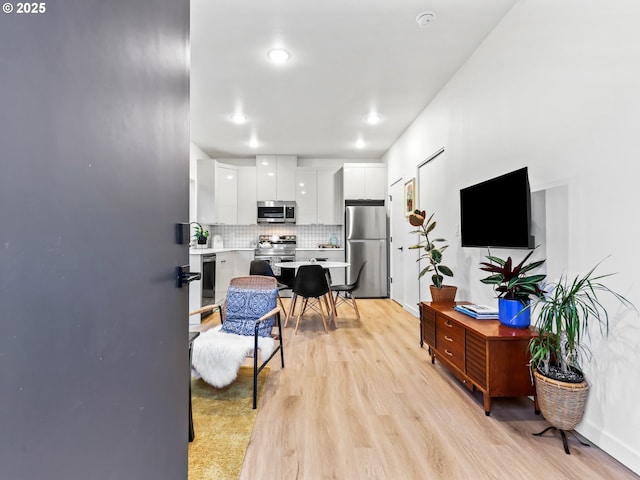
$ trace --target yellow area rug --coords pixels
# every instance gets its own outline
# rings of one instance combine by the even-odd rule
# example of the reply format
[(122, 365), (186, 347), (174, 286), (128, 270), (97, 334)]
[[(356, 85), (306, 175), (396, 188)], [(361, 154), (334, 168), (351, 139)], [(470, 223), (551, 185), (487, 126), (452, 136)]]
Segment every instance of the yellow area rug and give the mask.
[[(241, 367), (236, 380), (229, 386), (219, 389), (212, 386), (200, 379), (192, 381), (192, 403), (195, 438), (189, 445), (188, 457), (189, 463), (188, 476), (189, 480), (235, 480), (239, 478), (245, 453), (250, 439), (258, 410), (252, 410), (253, 367)], [(258, 375), (258, 402), (269, 374), (268, 366)]]

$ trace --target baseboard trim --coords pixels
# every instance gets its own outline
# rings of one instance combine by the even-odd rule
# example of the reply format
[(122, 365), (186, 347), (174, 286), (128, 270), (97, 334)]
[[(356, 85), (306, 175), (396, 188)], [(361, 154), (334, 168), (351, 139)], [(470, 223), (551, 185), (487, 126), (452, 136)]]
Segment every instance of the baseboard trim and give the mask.
[(575, 430), (586, 439), (627, 467), (635, 473), (640, 475), (640, 452), (634, 450), (630, 447), (601, 429), (591, 422), (584, 420)]
[(417, 306), (404, 303), (403, 305), (403, 309), (408, 312), (412, 314), (414, 316), (419, 318), (419, 310)]

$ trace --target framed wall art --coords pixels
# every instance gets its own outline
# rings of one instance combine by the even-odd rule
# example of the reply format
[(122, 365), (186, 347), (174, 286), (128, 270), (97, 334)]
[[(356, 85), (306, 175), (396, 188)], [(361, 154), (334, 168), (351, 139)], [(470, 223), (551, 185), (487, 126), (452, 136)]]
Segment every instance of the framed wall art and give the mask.
[(412, 178), (404, 184), (404, 200), (405, 216), (409, 216), (417, 208), (416, 199), (415, 182), (415, 178), (416, 177)]

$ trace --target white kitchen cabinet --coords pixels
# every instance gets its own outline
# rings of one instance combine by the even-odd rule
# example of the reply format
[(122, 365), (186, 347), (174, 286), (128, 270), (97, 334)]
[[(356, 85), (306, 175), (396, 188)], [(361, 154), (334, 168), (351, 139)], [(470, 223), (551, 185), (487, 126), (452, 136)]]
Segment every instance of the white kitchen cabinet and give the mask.
[(277, 187), (276, 184), (276, 179), (277, 155), (256, 155), (256, 169), (257, 183), (256, 188), (257, 200), (275, 200)]
[(221, 164), (216, 161), (215, 182), (215, 202), (214, 207), (216, 224), (238, 224), (238, 171), (237, 167)]
[(293, 155), (256, 155), (256, 169), (257, 183), (256, 187), (257, 195), (257, 200), (261, 201), (268, 200), (274, 200), (293, 201), (296, 195), (295, 186), (295, 174), (297, 166), (297, 156)]
[(231, 251), (226, 252), (220, 252), (216, 253), (216, 272), (214, 296), (215, 298), (215, 303), (220, 303), (226, 297), (227, 291), (230, 281), (235, 275), (235, 252)]
[(301, 225), (307, 225), (318, 224), (318, 212), (317, 171), (313, 169), (304, 169), (298, 168), (295, 173), (295, 177), (296, 193), (295, 197), (296, 203), (296, 224)]
[(373, 199), (378, 200), (386, 198), (386, 166), (383, 164), (345, 164), (343, 171), (343, 191), (345, 200), (357, 199)]
[[(195, 280), (188, 283), (189, 295), (189, 311), (195, 310), (201, 307), (202, 299), (202, 280)], [(196, 254), (190, 254), (189, 256), (190, 272), (202, 272), (202, 255)], [(200, 315), (194, 315), (189, 317), (189, 324), (200, 324)]]
[(238, 167), (221, 163), (215, 160), (197, 160), (196, 189), (197, 221), (202, 224), (238, 224)]
[(337, 184), (336, 171), (327, 169), (303, 168), (296, 169), (296, 204), (297, 208), (296, 223), (300, 225), (322, 224), (327, 225), (338, 225), (343, 223), (341, 188)]
[(238, 176), (237, 203), (237, 225), (255, 225), (257, 222), (257, 198), (256, 189), (257, 175), (255, 166), (240, 166), (237, 171)]
[(295, 185), (295, 175), (297, 167), (297, 156), (293, 155), (277, 155), (277, 162), (276, 185), (277, 186), (276, 195), (276, 200), (291, 201), (295, 199), (296, 192)]
[(317, 223), (327, 225), (341, 225), (344, 221), (344, 216), (342, 186), (337, 173), (333, 170), (319, 169), (317, 172)]
[(249, 275), (251, 261), (255, 260), (254, 259), (254, 249), (250, 250), (239, 250), (235, 251), (234, 276), (244, 276)]
[(196, 221), (202, 224), (211, 224), (215, 223), (215, 213), (214, 209), (215, 201), (215, 160), (208, 159), (204, 160), (199, 159), (196, 163)]

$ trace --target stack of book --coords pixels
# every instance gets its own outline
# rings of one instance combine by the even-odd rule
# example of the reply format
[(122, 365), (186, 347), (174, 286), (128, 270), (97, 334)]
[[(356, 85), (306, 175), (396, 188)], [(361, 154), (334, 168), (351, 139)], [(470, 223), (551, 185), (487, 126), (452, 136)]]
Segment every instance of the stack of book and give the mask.
[(498, 311), (496, 307), (491, 307), (484, 305), (477, 305), (471, 304), (469, 305), (455, 305), (455, 310), (470, 316), (476, 319), (498, 319)]

